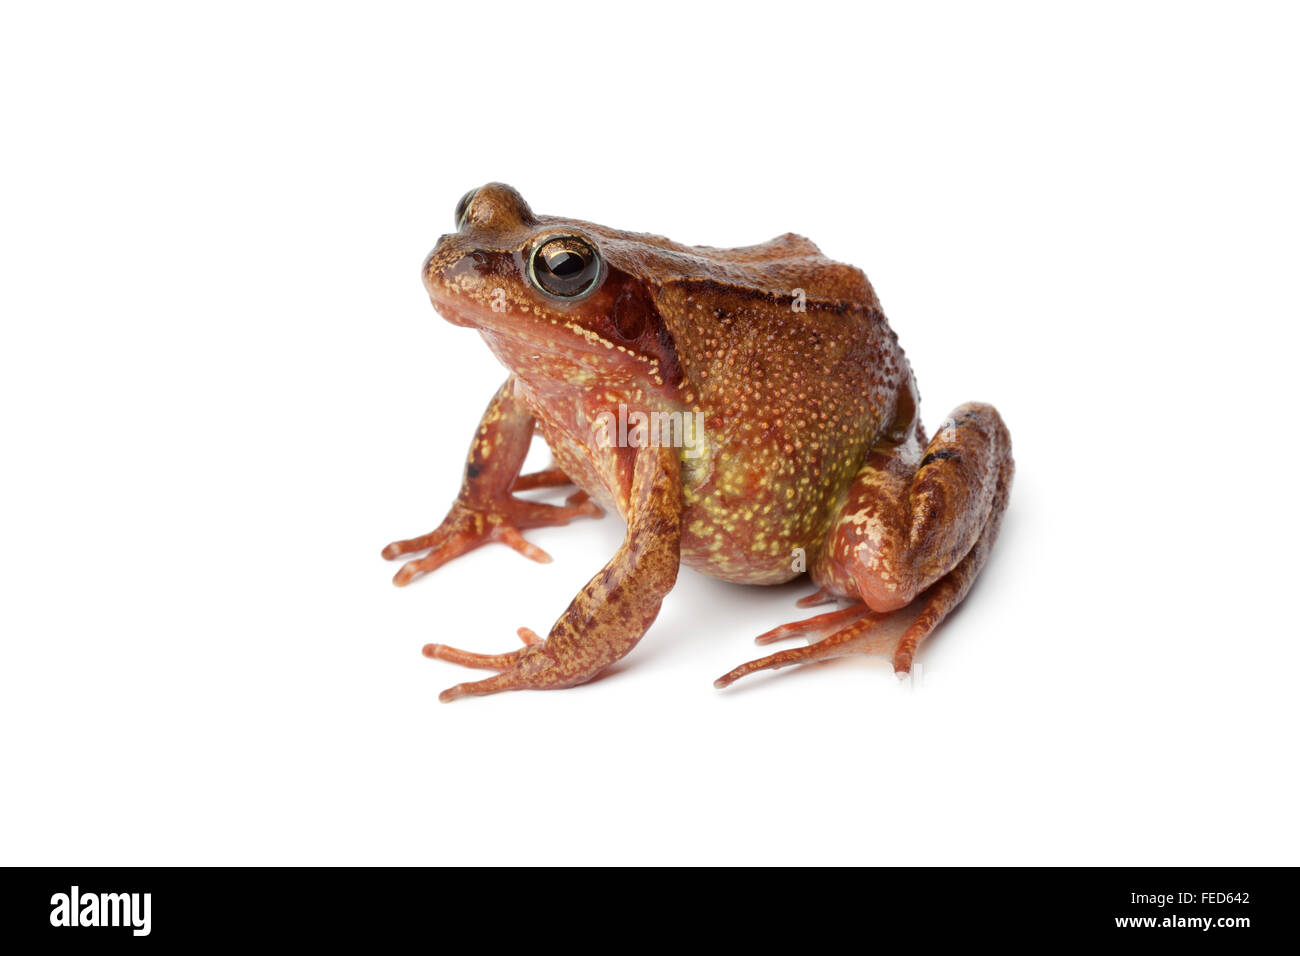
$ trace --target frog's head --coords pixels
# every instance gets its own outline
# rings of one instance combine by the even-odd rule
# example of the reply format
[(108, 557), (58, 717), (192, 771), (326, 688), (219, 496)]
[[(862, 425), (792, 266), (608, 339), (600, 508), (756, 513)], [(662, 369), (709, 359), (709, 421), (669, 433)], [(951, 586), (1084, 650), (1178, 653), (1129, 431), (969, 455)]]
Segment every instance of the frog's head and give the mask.
[(682, 377), (672, 339), (654, 303), (655, 269), (648, 265), (639, 238), (585, 222), (535, 215), (516, 189), (493, 182), (467, 193), (455, 207), (455, 231), (440, 238), (423, 265), (423, 280), (436, 310), (451, 323), (478, 329), (500, 360), (524, 379), (542, 381), (632, 386), (666, 392), (674, 390)]

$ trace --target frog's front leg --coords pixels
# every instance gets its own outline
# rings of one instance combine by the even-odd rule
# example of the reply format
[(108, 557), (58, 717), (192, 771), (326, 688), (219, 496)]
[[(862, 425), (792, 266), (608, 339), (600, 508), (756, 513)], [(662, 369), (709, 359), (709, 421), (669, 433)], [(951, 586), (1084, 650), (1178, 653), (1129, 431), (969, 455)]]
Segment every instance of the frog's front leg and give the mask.
[(778, 628), (757, 638), (760, 644), (804, 634), (823, 636), (817, 642), (746, 663), (715, 681), (720, 688), (749, 673), (853, 654), (872, 654), (890, 657), (896, 673), (906, 675), (920, 644), (965, 596), (988, 558), (1006, 507), (1014, 470), (1009, 433), (993, 406), (973, 403), (957, 408), (926, 448), (916, 428), (904, 442), (874, 448), (853, 484), (824, 553), (813, 567), (814, 579), (821, 590), (859, 601), (848, 608)]
[(515, 379), (512, 375), (493, 397), (481, 419), (466, 461), (461, 488), (455, 503), (437, 529), (419, 537), (390, 543), (381, 553), (385, 560), (428, 550), (427, 556), (406, 562), (392, 579), (399, 587), (465, 553), (492, 541), (500, 541), (535, 561), (550, 562), (548, 553), (525, 540), (520, 532), (529, 528), (566, 524), (578, 516), (600, 517), (603, 511), (581, 491), (569, 498), (564, 507), (516, 498), (512, 491), (566, 484), (568, 478), (555, 468), (531, 475), (519, 475), (534, 433), (535, 423), (532, 415), (515, 394)]
[(679, 567), (682, 497), (679, 450), (665, 446), (629, 450), (634, 455), (626, 537), (618, 552), (578, 594), (552, 628), (544, 643), (526, 629), (519, 630), (526, 646), (500, 655), (482, 655), (434, 643), (423, 648), (426, 656), (464, 665), (502, 671), (486, 680), (458, 684), (442, 692), (439, 699), (446, 702), (462, 696), (483, 695), (518, 689), (558, 689), (583, 683), (628, 653), (639, 641), (658, 614), (663, 597), (674, 585)]

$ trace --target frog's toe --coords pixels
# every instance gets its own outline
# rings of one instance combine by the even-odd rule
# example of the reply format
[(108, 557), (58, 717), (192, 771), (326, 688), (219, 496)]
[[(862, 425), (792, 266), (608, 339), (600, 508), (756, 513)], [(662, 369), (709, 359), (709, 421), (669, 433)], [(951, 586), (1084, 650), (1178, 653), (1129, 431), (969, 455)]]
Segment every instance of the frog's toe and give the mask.
[(513, 666), (530, 646), (544, 643), (542, 638), (529, 628), (522, 627), (517, 630), (517, 635), (525, 646), (503, 654), (491, 655), (474, 652), (436, 643), (427, 644), (422, 649), (422, 654), (431, 659), (441, 660), (467, 667), (503, 671)]
[(604, 513), (603, 509), (588, 497), (586, 492), (580, 490), (567, 497), (565, 505), (556, 505), (524, 499), (515, 499), (511, 501), (507, 512), (512, 521), (522, 528), (566, 525), (576, 518), (581, 517), (601, 518)]
[(802, 608), (806, 608), (835, 602), (837, 598), (834, 594), (826, 590), (819, 588), (817, 591), (796, 601), (796, 606)]
[(800, 636), (814, 635), (824, 637), (840, 627), (870, 613), (865, 604), (860, 603), (837, 611), (825, 613), (803, 620), (782, 625), (756, 637), (755, 643), (763, 645)]
[(574, 483), (560, 468), (552, 467), (536, 472), (518, 475), (512, 485), (511, 490), (515, 492), (540, 488), (558, 487)]
[(524, 648), (501, 654), (483, 654), (436, 643), (429, 643), (422, 648), (422, 654), (431, 659), (441, 660), (472, 668), (502, 671), (512, 666), (523, 652)]
[(386, 560), (393, 560), (403, 555), (426, 551), (437, 544), (440, 537), (444, 536), (444, 530), (440, 528), (432, 532), (409, 539), (394, 541), (385, 546), (380, 556)]
[(405, 562), (393, 577), (394, 586), (402, 587), (419, 577), (429, 573), (465, 553), (478, 547), (491, 537), (484, 535), (479, 535), (466, 532), (455, 532), (444, 536), (432, 535), (433, 540), (432, 549), (426, 556)]
[(507, 545), (520, 554), (538, 563), (550, 563), (554, 560), (551, 555), (543, 549), (526, 540), (516, 528), (505, 524), (499, 530), (496, 536), (498, 540)]

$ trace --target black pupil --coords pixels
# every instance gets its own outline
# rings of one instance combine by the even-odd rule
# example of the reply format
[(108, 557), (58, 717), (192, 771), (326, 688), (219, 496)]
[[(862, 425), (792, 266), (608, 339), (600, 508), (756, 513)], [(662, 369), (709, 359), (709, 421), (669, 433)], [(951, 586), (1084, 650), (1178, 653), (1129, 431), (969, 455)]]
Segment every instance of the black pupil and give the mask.
[(576, 237), (560, 237), (545, 241), (536, 251), (530, 267), (532, 279), (542, 290), (554, 296), (567, 297), (579, 296), (591, 290), (600, 275), (600, 259), (595, 250), (584, 241)]
[(559, 277), (568, 277), (577, 275), (582, 271), (585, 265), (583, 257), (576, 253), (565, 250), (546, 255), (546, 263), (551, 272)]

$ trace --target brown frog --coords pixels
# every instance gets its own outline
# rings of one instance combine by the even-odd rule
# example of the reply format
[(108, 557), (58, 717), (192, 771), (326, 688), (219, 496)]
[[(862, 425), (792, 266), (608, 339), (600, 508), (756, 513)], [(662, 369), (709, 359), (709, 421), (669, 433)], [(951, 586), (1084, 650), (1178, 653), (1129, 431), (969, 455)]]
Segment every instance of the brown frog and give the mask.
[[(498, 673), (442, 692), (443, 701), (513, 689), (554, 689), (582, 683), (627, 654), (650, 627), (682, 564), (728, 581), (759, 585), (786, 582), (807, 570), (817, 588), (800, 606), (847, 599), (849, 606), (768, 631), (759, 644), (802, 635), (820, 640), (743, 664), (714, 682), (719, 688), (755, 671), (856, 653), (887, 655), (900, 676), (907, 674), (918, 646), (966, 595), (996, 539), (1014, 472), (1009, 433), (993, 406), (961, 405), (928, 440), (918, 416), (918, 393), (907, 361), (862, 271), (828, 259), (808, 240), (790, 233), (759, 245), (732, 249), (692, 246), (579, 221), (534, 214), (516, 190), (495, 182), (466, 194), (455, 209), (456, 232), (441, 237), (423, 265), (423, 280), (436, 310), (452, 323), (477, 329), (510, 374), (490, 402), (471, 446), (459, 496), (438, 529), (385, 547), (384, 558), (428, 552), (405, 563), (393, 580), (400, 586), (485, 543), (496, 540), (539, 562), (551, 559), (520, 532), (616, 509), (628, 524), (624, 544), (573, 600), (544, 639), (520, 628), (524, 646), (502, 654), (482, 654), (431, 643), (424, 655)], [(535, 430), (541, 432), (553, 452), (553, 466), (535, 474), (519, 474)], [(526, 500), (516, 492), (573, 483), (579, 489), (561, 506)]]

